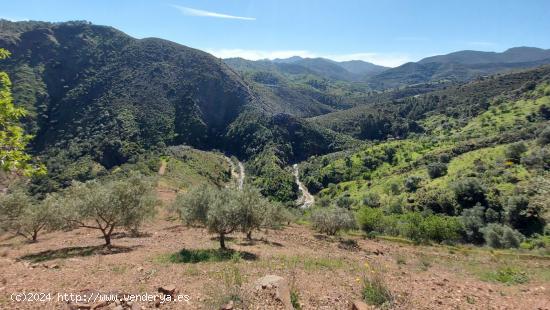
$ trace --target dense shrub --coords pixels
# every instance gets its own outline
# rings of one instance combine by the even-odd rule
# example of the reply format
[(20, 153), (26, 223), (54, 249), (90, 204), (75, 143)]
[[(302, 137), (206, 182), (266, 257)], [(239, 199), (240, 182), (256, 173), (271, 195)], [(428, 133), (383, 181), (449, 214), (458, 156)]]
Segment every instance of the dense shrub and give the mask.
[(537, 139), (538, 144), (542, 145), (546, 145), (550, 144), (550, 126), (546, 126), (540, 133), (538, 136), (538, 141)]
[(336, 200), (336, 205), (341, 208), (350, 209), (353, 203), (353, 201), (349, 195), (343, 195)]
[(443, 176), (447, 174), (447, 164), (439, 162), (434, 162), (427, 165), (427, 171), (430, 178), (434, 179)]
[(419, 176), (410, 176), (405, 180), (404, 185), (405, 189), (409, 192), (415, 192), (420, 186), (421, 181), (422, 183), (422, 178)]
[(530, 235), (534, 233), (541, 233), (544, 227), (543, 210), (538, 206), (531, 206), (528, 197), (521, 195), (509, 197), (505, 207), (507, 221), (509, 222), (511, 226), (517, 229), (522, 233), (526, 235)]
[(380, 207), (380, 197), (377, 193), (373, 192), (368, 192), (363, 198), (363, 205), (369, 207), (375, 208)]
[(522, 142), (519, 142), (511, 144), (506, 148), (505, 153), (507, 159), (515, 163), (519, 163), (522, 155), (524, 153), (527, 151), (527, 146)]
[(449, 242), (453, 243), (458, 241), (461, 239), (461, 235), (463, 228), (461, 221), (456, 217), (431, 215), (423, 219), (422, 225), (422, 229), (421, 240), (430, 240), (438, 242)]
[(353, 213), (345, 209), (337, 207), (330, 207), (328, 208), (318, 209), (313, 212), (311, 216), (311, 220), (313, 228), (318, 231), (325, 234), (330, 235), (334, 235), (340, 231), (343, 231), (353, 229), (356, 227), (355, 217), (354, 219)]
[(455, 217), (436, 215), (423, 216), (417, 212), (410, 212), (402, 214), (398, 214), (384, 215), (383, 211), (379, 209), (364, 207), (359, 210), (357, 216), (357, 220), (361, 229), (368, 233), (373, 232), (381, 233), (389, 235), (401, 236), (419, 242), (435, 241), (438, 242), (456, 242), (460, 240), (463, 228), (460, 219)]
[(436, 188), (438, 189), (424, 190), (418, 191), (416, 197), (416, 206), (421, 210), (429, 210), (435, 213), (441, 213), (449, 215), (457, 215), (457, 203), (453, 192), (445, 188)]
[(492, 223), (481, 229), (485, 243), (491, 247), (498, 248), (517, 248), (523, 240), (524, 238), (522, 234), (516, 230), (508, 226), (503, 225), (495, 223)]
[(469, 242), (478, 243), (483, 243), (483, 236), (481, 230), (485, 225), (485, 209), (482, 205), (477, 205), (472, 208), (463, 210), (461, 216), (461, 218), (464, 230), (464, 239)]
[(368, 233), (373, 231), (378, 232), (384, 232), (384, 214), (382, 210), (378, 208), (366, 207), (362, 207), (357, 213), (357, 220), (359, 225), (362, 230)]
[(461, 179), (454, 182), (451, 186), (455, 194), (456, 199), (458, 203), (461, 207), (465, 209), (473, 207), (477, 204), (486, 205), (486, 190), (479, 179), (474, 177), (466, 177), (468, 178)]

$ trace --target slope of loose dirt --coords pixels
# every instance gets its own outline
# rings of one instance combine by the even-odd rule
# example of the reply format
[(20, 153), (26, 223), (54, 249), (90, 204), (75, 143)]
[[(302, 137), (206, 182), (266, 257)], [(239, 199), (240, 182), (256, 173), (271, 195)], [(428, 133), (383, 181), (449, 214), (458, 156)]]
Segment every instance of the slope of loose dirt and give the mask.
[[(252, 298), (250, 284), (268, 273), (285, 277), (297, 293), (303, 309), (350, 309), (352, 301), (361, 298), (360, 278), (368, 271), (364, 263), (379, 267), (387, 284), (396, 297), (395, 308), (404, 309), (550, 309), (550, 279), (540, 276), (548, 273), (550, 260), (520, 260), (512, 258), (497, 258), (485, 252), (475, 254), (463, 251), (454, 252), (445, 247), (415, 246), (385, 241), (365, 240), (354, 236), (359, 248), (345, 249), (338, 240), (317, 235), (306, 227), (293, 225), (280, 231), (256, 234), (254, 243), (247, 243), (241, 235), (235, 234), (228, 244), (232, 249), (248, 252), (252, 260), (229, 261), (213, 263), (179, 264), (170, 263), (165, 257), (182, 249), (217, 248), (217, 241), (203, 229), (183, 227), (177, 221), (157, 220), (146, 225), (143, 236), (136, 238), (119, 234), (113, 242), (118, 253), (106, 255), (98, 247), (102, 242), (97, 231), (82, 229), (69, 232), (57, 232), (43, 235), (39, 243), (29, 244), (18, 238), (2, 237), (0, 244), (0, 309), (59, 309), (63, 304), (56, 301), (44, 303), (16, 303), (10, 300), (10, 294), (16, 292), (51, 292), (55, 297), (59, 293), (83, 292), (154, 293), (159, 286), (173, 285), (183, 294), (189, 295), (191, 304), (176, 303), (161, 305), (161, 309), (206, 309), (219, 307), (215, 300), (219, 300), (226, 287), (228, 270), (236, 270), (243, 283), (243, 290), (239, 293), (245, 302), (253, 301), (252, 309), (263, 309), (261, 302)], [(511, 285), (481, 281), (473, 267), (478, 266), (490, 271), (500, 265), (511, 265), (526, 270), (531, 280), (527, 284)], [(154, 303), (138, 303), (143, 307), (154, 308)]]

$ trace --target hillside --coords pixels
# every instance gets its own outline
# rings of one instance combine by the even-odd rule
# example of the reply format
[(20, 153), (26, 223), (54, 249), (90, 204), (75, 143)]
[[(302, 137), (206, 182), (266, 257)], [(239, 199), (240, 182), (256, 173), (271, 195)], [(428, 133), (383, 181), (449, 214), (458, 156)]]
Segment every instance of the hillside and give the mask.
[(419, 83), (434, 82), (457, 81), (467, 81), (479, 76), (484, 76), (500, 72), (504, 72), (535, 67), (550, 63), (550, 50), (525, 47), (515, 47), (507, 50), (501, 53), (491, 52), (469, 51), (461, 51), (444, 55), (428, 57), (416, 62), (407, 63), (395, 68), (390, 69), (374, 76), (369, 79), (369, 85), (376, 89), (381, 89), (390, 88)]
[[(550, 209), (547, 196), (550, 191), (548, 147), (550, 95), (550, 76), (547, 68), (528, 71), (464, 85), (455, 94), (467, 95), (467, 104), (451, 94), (454, 90), (441, 91), (445, 96), (447, 111), (434, 108), (424, 116), (416, 119), (423, 129), (422, 133), (411, 134), (407, 139), (381, 141), (356, 150), (312, 158), (301, 166), (304, 183), (312, 192), (318, 192), (318, 205), (332, 204), (358, 210), (359, 221), (367, 231), (419, 240), (431, 239), (441, 242), (454, 239), (500, 247), (487, 231), (507, 224), (521, 233), (517, 246), (524, 236), (536, 239), (544, 235)], [(530, 76), (527, 82), (512, 83), (521, 76)], [(479, 110), (475, 111), (475, 100), (480, 100)], [(418, 232), (407, 225), (421, 226)], [(436, 94), (425, 95), (438, 98)]]
[[(281, 154), (280, 166), (318, 152), (329, 152), (337, 149), (337, 143), (329, 143), (321, 138), (333, 135), (319, 132), (316, 139), (307, 143), (320, 144), (322, 148), (305, 148), (303, 139), (287, 136), (282, 140), (274, 136), (261, 137), (253, 154), (233, 147), (243, 143), (237, 135), (230, 134), (230, 128), (234, 131), (240, 115), (246, 112), (253, 122), (284, 113), (301, 115), (291, 102), (273, 101), (257, 87), (252, 87), (222, 61), (204, 52), (157, 38), (135, 39), (113, 28), (82, 22), (55, 23), (33, 22), (12, 22), (1, 20), (0, 25), (0, 45), (11, 51), (12, 56), (0, 64), (0, 70), (6, 70), (13, 80), (15, 102), (24, 106), (30, 112), (25, 121), (25, 126), (35, 137), (31, 146), (34, 154), (40, 155), (47, 164), (48, 176), (36, 180), (41, 191), (49, 191), (68, 185), (75, 174), (67, 171), (78, 170), (79, 180), (93, 179), (96, 170), (109, 169), (130, 161), (136, 161), (142, 153), (154, 150), (162, 151), (166, 146), (184, 144), (203, 149), (217, 149), (251, 157), (260, 154), (267, 145), (283, 145), (290, 140), (298, 152)], [(315, 101), (308, 107), (303, 95), (297, 94), (296, 102), (301, 102), (306, 114), (315, 115), (332, 111), (331, 107)], [(301, 122), (296, 126), (311, 131), (317, 131), (306, 122)], [(291, 172), (279, 171), (291, 177)], [(278, 126), (282, 128), (290, 124), (283, 123)]]
[(309, 119), (314, 123), (338, 132), (347, 134), (359, 139), (370, 139), (383, 140), (390, 137), (403, 138), (412, 133), (424, 131), (418, 122), (430, 116), (439, 114), (451, 117), (458, 122), (463, 122), (465, 118), (469, 118), (478, 114), (487, 108), (491, 98), (508, 93), (519, 92), (550, 78), (550, 66), (544, 66), (538, 69), (526, 70), (515, 73), (491, 76), (487, 78), (481, 78), (471, 82), (462, 84), (457, 83), (453, 85), (447, 84), (441, 85), (441, 89), (433, 88), (431, 92), (429, 87), (417, 89), (409, 88), (387, 92), (369, 97), (368, 103), (346, 110), (334, 112), (311, 118)]

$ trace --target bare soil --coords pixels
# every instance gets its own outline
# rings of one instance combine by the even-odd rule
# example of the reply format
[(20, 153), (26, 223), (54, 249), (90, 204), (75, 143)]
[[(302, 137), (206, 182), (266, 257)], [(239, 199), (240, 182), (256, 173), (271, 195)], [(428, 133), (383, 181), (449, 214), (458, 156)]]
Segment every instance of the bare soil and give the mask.
[[(391, 308), (406, 309), (550, 309), (550, 282), (535, 275), (549, 271), (550, 261), (541, 259), (496, 258), (487, 251), (472, 252), (451, 250), (442, 246), (415, 246), (380, 240), (370, 240), (359, 237), (345, 237), (357, 240), (357, 246), (317, 234), (304, 226), (292, 225), (282, 230), (256, 233), (254, 242), (247, 242), (241, 234), (234, 234), (227, 244), (231, 249), (247, 252), (246, 258), (237, 261), (189, 263), (172, 263), (166, 257), (183, 249), (217, 248), (218, 244), (216, 238), (202, 229), (184, 227), (176, 221), (159, 219), (144, 226), (142, 236), (133, 237), (120, 232), (113, 241), (115, 247), (111, 250), (103, 249), (99, 231), (84, 229), (67, 232), (55, 232), (42, 235), (38, 243), (28, 243), (21, 239), (2, 236), (0, 243), (0, 309), (65, 309), (67, 305), (56, 300), (59, 293), (155, 293), (159, 287), (175, 286), (179, 293), (188, 295), (191, 302), (175, 302), (158, 305), (161, 309), (218, 309), (228, 290), (228, 270), (242, 279), (242, 286), (236, 292), (250, 309), (267, 309), (270, 301), (256, 294), (252, 286), (257, 279), (269, 274), (279, 275), (287, 279), (293, 290), (297, 292), (302, 309), (350, 309), (353, 301), (361, 298), (361, 278), (374, 269), (381, 273), (395, 300)], [(528, 271), (530, 279), (527, 283), (511, 285), (481, 280), (474, 267), (489, 271), (504, 264), (510, 264)], [(50, 292), (54, 300), (47, 302), (13, 302), (10, 294), (18, 292)], [(133, 309), (155, 308), (154, 302), (138, 302)]]

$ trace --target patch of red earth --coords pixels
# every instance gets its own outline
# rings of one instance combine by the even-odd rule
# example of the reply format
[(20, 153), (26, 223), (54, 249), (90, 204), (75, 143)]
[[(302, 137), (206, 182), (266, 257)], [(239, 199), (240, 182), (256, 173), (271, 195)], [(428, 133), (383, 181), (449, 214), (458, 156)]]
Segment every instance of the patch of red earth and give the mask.
[[(115, 248), (112, 255), (100, 248), (102, 240), (97, 231), (84, 229), (67, 232), (56, 232), (42, 235), (38, 243), (28, 244), (17, 238), (2, 237), (0, 247), (0, 309), (58, 309), (65, 305), (61, 302), (13, 302), (9, 295), (18, 292), (48, 292), (57, 298), (57, 293), (86, 292), (147, 293), (154, 294), (160, 286), (174, 285), (180, 293), (190, 296), (190, 303), (172, 303), (160, 305), (161, 309), (200, 309), (217, 308), (222, 305), (214, 303), (226, 286), (223, 274), (231, 267), (238, 269), (243, 281), (242, 297), (254, 309), (264, 309), (269, 302), (255, 298), (251, 286), (257, 279), (269, 274), (279, 275), (287, 279), (298, 294), (303, 309), (350, 309), (353, 301), (361, 298), (361, 277), (370, 271), (365, 267), (365, 261), (370, 266), (379, 266), (385, 281), (397, 299), (393, 308), (400, 309), (550, 309), (550, 283), (531, 281), (525, 284), (509, 286), (503, 284), (483, 282), (465, 270), (445, 264), (449, 260), (468, 260), (461, 254), (449, 254), (448, 250), (438, 247), (404, 245), (383, 241), (357, 239), (358, 249), (344, 250), (336, 238), (325, 238), (302, 226), (291, 226), (279, 231), (256, 233), (254, 242), (248, 243), (241, 234), (234, 234), (228, 244), (231, 249), (252, 253), (257, 259), (232, 262), (177, 264), (167, 262), (166, 256), (182, 249), (217, 248), (218, 241), (203, 229), (185, 227), (176, 222), (157, 220), (144, 226), (144, 236), (134, 237), (119, 234), (113, 241)], [(433, 259), (432, 265), (424, 271), (419, 267), (424, 256)], [(46, 259), (38, 264), (22, 258), (29, 255)], [(154, 302), (136, 303), (145, 308), (155, 308)], [(395, 259), (399, 256), (405, 257), (406, 264), (398, 264)], [(542, 260), (543, 268), (550, 268), (550, 262)]]

